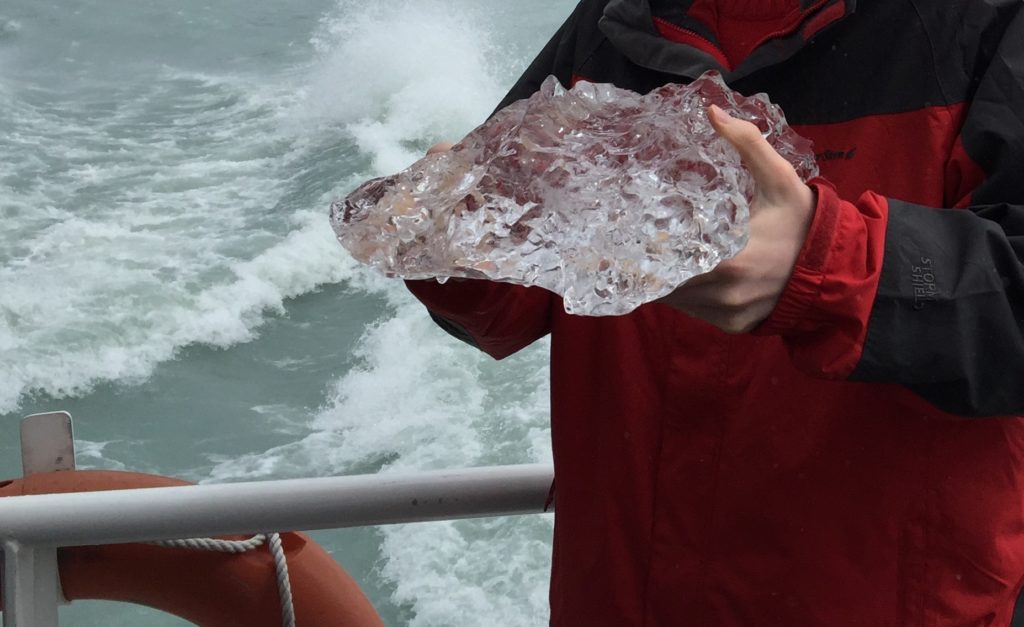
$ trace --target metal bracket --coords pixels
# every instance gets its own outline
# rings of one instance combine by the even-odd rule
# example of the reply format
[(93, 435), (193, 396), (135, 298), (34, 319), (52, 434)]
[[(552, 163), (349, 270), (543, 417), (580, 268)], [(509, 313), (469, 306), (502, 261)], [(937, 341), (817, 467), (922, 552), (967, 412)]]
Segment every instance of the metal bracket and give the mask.
[[(63, 594), (58, 573), (56, 547), (28, 546), (9, 539), (2, 547), (3, 583), (5, 602), (3, 625), (57, 626), (58, 622), (57, 605), (69, 603)], [(20, 430), (23, 476), (54, 471), (75, 470), (76, 464), (72, 417), (66, 410), (29, 415), (21, 420)]]
[(3, 584), (4, 602), (3, 627), (57, 627), (59, 619), (58, 605), (61, 601), (56, 548), (26, 546), (12, 540), (3, 543)]
[(76, 466), (72, 419), (68, 412), (58, 411), (30, 415), (22, 419), (20, 427), (22, 463), (24, 476), (40, 473), (64, 470), (74, 470)]

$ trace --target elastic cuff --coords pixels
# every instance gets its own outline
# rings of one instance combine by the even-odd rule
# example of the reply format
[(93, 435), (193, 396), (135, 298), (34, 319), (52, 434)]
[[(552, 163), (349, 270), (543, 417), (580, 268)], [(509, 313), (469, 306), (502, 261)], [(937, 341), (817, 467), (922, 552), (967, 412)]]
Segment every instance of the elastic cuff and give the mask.
[(819, 177), (807, 182), (816, 191), (816, 205), (810, 228), (798, 256), (792, 273), (776, 306), (768, 318), (751, 332), (755, 335), (783, 335), (807, 324), (807, 313), (818, 299), (825, 274), (825, 269), (835, 236), (841, 203), (833, 186), (827, 181)]

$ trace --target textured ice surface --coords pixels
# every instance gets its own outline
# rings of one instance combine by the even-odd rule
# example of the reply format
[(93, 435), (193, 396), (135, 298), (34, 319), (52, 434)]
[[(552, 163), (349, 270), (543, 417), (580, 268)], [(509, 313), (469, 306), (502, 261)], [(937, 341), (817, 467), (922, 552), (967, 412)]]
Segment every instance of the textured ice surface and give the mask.
[(562, 296), (566, 312), (587, 315), (620, 315), (665, 295), (690, 278), (735, 255), (745, 245), (753, 181), (733, 148), (715, 133), (706, 116), (706, 106), (716, 104), (734, 116), (753, 121), (805, 181), (818, 173), (810, 143), (789, 128), (780, 109), (761, 94), (746, 98), (732, 91), (711, 71), (689, 85), (669, 84), (643, 96), (608, 84), (579, 83), (568, 91), (550, 76), (535, 95), (504, 108), (449, 151), (427, 156), (397, 175), (370, 180), (331, 207), (331, 221), (340, 242), (358, 260), (391, 275), (412, 279), (458, 277), (482, 278), (543, 287)]

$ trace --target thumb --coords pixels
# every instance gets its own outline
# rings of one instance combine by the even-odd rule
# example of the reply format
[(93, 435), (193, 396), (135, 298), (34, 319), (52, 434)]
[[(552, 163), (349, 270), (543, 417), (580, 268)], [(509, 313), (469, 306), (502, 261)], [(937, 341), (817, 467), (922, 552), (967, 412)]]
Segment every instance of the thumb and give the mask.
[(780, 155), (775, 150), (763, 136), (757, 126), (748, 121), (733, 117), (717, 106), (709, 105), (707, 112), (709, 121), (718, 134), (728, 141), (738, 152), (744, 164), (750, 171), (759, 189), (768, 191), (779, 186), (781, 182), (786, 181), (796, 173), (792, 171), (792, 166)]

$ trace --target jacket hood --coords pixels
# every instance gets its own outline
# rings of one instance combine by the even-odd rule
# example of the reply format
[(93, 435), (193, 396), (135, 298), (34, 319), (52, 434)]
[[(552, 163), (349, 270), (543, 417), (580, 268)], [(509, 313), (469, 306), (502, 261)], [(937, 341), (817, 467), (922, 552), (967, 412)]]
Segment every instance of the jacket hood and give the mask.
[[(788, 59), (815, 35), (853, 12), (856, 7), (856, 0), (702, 0), (609, 0), (599, 24), (600, 29), (616, 48), (636, 64), (649, 69), (694, 79), (708, 70), (718, 70), (727, 82)], [(721, 50), (714, 27), (700, 16), (710, 11), (727, 10), (746, 12), (767, 6), (792, 10), (794, 19), (789, 27), (780, 32), (771, 33), (734, 66)]]

